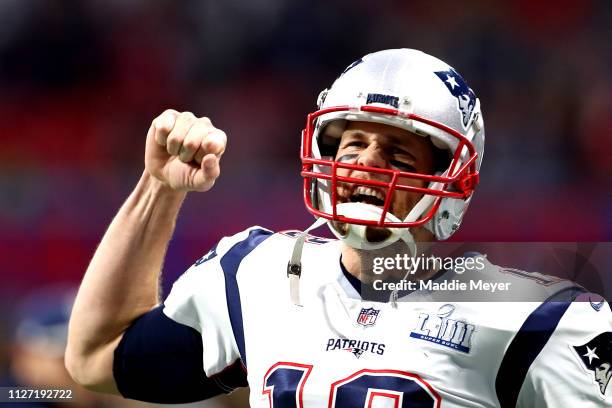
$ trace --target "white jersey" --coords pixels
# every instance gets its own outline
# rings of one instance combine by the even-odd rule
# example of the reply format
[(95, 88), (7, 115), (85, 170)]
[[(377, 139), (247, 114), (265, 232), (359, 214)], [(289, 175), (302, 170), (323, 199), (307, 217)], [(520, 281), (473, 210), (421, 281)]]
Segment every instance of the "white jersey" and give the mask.
[[(320, 239), (308, 239), (303, 250), (300, 286), (301, 306), (294, 305), (290, 296), (287, 266), (295, 240), (290, 236), (255, 227), (224, 239), (176, 282), (165, 304), (164, 313), (173, 320), (192, 327), (202, 334), (203, 364), (207, 376), (213, 376), (239, 360), (245, 365), (251, 392), (251, 407), (424, 407), (431, 408), (486, 407), (593, 407), (612, 406), (612, 392), (608, 386), (611, 375), (612, 313), (608, 304), (593, 296), (588, 301), (560, 302), (474, 302), (410, 301), (410, 296), (423, 296), (423, 291), (416, 291), (395, 303), (363, 301), (340, 267), (340, 242)], [(539, 285), (536, 280), (511, 275), (511, 279), (527, 287), (553, 294), (568, 287), (567, 282)]]

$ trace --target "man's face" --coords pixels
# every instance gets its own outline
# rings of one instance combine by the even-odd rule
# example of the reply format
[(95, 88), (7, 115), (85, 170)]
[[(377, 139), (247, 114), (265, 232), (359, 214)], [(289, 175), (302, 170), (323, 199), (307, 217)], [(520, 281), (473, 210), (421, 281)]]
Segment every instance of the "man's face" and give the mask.
[[(428, 138), (422, 137), (405, 130), (384, 124), (367, 122), (350, 122), (342, 134), (335, 161), (356, 164), (365, 166), (426, 174), (434, 174), (434, 157), (433, 146)], [(358, 186), (346, 183), (340, 183), (338, 189), (338, 202), (363, 202), (383, 208), (387, 192), (381, 188)], [(395, 191), (393, 195), (389, 211), (402, 221), (422, 196), (419, 192)], [(338, 169), (338, 176), (347, 176), (366, 180), (391, 181), (389, 176), (363, 171), (344, 169)], [(421, 180), (400, 178), (397, 183), (418, 187), (425, 187), (427, 182)]]
[(610, 370), (610, 364), (606, 363), (602, 363), (601, 365), (595, 368), (595, 379), (599, 384), (602, 394), (604, 393), (609, 381), (612, 376), (612, 372)]

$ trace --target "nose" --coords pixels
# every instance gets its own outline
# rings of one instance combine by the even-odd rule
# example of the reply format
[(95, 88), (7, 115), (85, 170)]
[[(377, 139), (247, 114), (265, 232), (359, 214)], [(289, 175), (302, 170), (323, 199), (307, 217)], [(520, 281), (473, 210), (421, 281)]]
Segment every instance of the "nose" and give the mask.
[(373, 167), (378, 168), (386, 168), (386, 163), (385, 154), (381, 146), (376, 143), (371, 143), (368, 147), (361, 152), (358, 157), (357, 162), (358, 165)]

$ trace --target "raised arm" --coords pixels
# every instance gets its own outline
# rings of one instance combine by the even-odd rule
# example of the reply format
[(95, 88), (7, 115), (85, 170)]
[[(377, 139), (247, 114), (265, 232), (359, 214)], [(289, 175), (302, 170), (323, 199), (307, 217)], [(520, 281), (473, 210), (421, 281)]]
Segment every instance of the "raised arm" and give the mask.
[(124, 332), (135, 319), (147, 312), (159, 302), (159, 278), (168, 242), (171, 238), (180, 207), (188, 191), (208, 191), (220, 173), (219, 160), (225, 149), (226, 139), (224, 132), (214, 127), (208, 118), (196, 118), (192, 113), (167, 110), (153, 121), (148, 131), (145, 152), (145, 170), (137, 185), (117, 214), (102, 239), (83, 278), (71, 315), (66, 354), (66, 367), (75, 381), (93, 390), (117, 393), (112, 371), (114, 351)]

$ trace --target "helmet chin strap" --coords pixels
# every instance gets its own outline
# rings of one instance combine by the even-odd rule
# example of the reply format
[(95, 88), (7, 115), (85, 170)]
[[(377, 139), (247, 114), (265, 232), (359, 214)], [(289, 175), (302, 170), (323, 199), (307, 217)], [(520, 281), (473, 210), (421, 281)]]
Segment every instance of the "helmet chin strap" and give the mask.
[(290, 297), (293, 303), (297, 306), (302, 306), (300, 301), (299, 282), (301, 275), (301, 259), (304, 242), (307, 237), (309, 232), (325, 224), (326, 219), (322, 218), (319, 218), (309, 227), (298, 235), (295, 241), (291, 257), (287, 266), (287, 275), (289, 279), (290, 291)]

